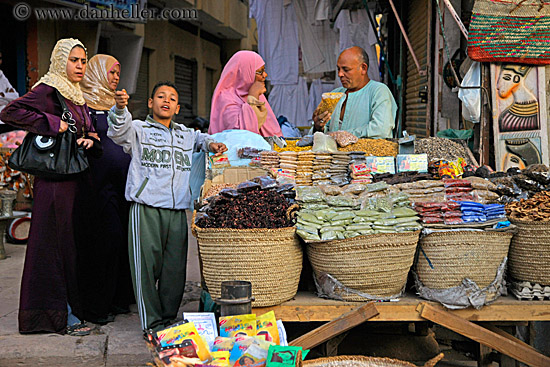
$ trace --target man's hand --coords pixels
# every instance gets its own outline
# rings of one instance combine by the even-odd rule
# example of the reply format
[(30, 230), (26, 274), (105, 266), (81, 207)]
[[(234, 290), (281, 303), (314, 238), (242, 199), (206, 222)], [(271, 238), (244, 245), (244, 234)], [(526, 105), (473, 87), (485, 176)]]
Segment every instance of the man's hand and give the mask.
[(319, 111), (320, 110), (316, 109), (313, 114), (312, 118), (314, 122), (314, 131), (324, 131), (324, 128), (326, 124), (330, 119), (331, 117), (331, 113), (327, 111), (326, 111), (319, 115)]
[(123, 109), (127, 106), (129, 97), (129, 96), (124, 88), (122, 91), (117, 91), (116, 90), (114, 100), (115, 98), (116, 107), (119, 109)]
[(77, 140), (77, 144), (80, 145), (82, 145), (85, 149), (89, 149), (93, 146), (94, 142), (90, 139), (84, 138), (80, 138)]
[(68, 123), (62, 120), (60, 120), (59, 134), (60, 133), (65, 133), (63, 132), (67, 131), (68, 127)]
[(225, 144), (221, 143), (210, 143), (209, 148), (211, 152), (215, 153), (215, 156), (218, 156), (227, 151), (227, 148)]

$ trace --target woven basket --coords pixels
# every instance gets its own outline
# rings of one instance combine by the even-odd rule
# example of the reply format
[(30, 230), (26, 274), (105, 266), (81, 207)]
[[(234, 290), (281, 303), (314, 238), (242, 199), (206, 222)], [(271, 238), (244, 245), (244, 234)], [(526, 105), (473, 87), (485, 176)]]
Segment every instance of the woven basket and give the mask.
[(457, 231), (455, 232), (442, 232), (429, 234), (421, 239), (419, 243), (419, 252), (416, 262), (416, 271), (419, 278), (425, 287), (436, 289), (446, 289), (460, 285), (465, 277), (472, 280), (481, 288), (485, 288), (495, 280), (498, 268), (508, 253), (513, 233), (484, 231), (485, 232)]
[(202, 263), (202, 276), (213, 299), (221, 297), (221, 282), (235, 280), (251, 281), (252, 285), (252, 294), (255, 299), (251, 305), (255, 307), (263, 307), (277, 305), (290, 299), (296, 295), (302, 267), (302, 247), (296, 235), (294, 227), (275, 229), (205, 229), (197, 227), (193, 216), (193, 223), (192, 230), (197, 240)]
[[(416, 365), (409, 362), (394, 359), (374, 357), (358, 356), (338, 356), (336, 357), (331, 357), (305, 361), (302, 364), (303, 367), (417, 367)], [(435, 357), (431, 359), (424, 364), (424, 367), (433, 367), (445, 356), (442, 352)]]
[(537, 283), (541, 285), (550, 285), (550, 222), (519, 221), (510, 219), (518, 228), (517, 234), (512, 239), (509, 256), (509, 272), (512, 277), (519, 281), (527, 281)]
[[(408, 272), (413, 263), (415, 251), (418, 242), (419, 232), (412, 232), (389, 234), (377, 234), (327, 242), (316, 242), (308, 243), (307, 252), (316, 277), (318, 280), (323, 272), (329, 274), (349, 289), (380, 298), (385, 298), (400, 294), (406, 284)], [(365, 301), (365, 298), (355, 294), (344, 292), (339, 296), (347, 301)]]

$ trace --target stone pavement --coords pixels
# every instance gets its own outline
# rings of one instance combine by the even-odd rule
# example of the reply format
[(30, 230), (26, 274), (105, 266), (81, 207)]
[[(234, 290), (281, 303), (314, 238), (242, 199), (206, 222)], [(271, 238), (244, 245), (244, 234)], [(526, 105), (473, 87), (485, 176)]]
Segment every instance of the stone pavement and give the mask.
[[(17, 323), (20, 283), (26, 246), (7, 243), (5, 247), (8, 258), (0, 261), (0, 367), (34, 366), (47, 367), (70, 367), (75, 366), (84, 367), (144, 367), (153, 362), (143, 339), (136, 307), (132, 305), (132, 312), (124, 315), (117, 315), (114, 322), (101, 326), (91, 335), (83, 337), (63, 336), (55, 334), (22, 335), (18, 333)], [(189, 233), (189, 246), (186, 289), (179, 314), (180, 319), (183, 311), (198, 311), (200, 291), (200, 277), (196, 239)]]

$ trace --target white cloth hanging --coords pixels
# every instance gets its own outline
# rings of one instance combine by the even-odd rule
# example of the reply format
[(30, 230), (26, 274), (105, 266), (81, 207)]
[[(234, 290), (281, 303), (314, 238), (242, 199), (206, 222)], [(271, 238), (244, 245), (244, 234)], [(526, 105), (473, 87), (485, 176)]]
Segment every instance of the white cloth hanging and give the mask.
[[(345, 9), (341, 10), (333, 26), (339, 30), (339, 53), (345, 49), (354, 46), (362, 47), (366, 51), (369, 58), (369, 64), (368, 75), (371, 80), (380, 81), (380, 76), (378, 64), (378, 60), (375, 46), (377, 42), (377, 39), (365, 9), (361, 9), (352, 11)], [(374, 20), (374, 16), (371, 11), (371, 15)]]
[(287, 84), (281, 85), (274, 85), (268, 97), (268, 100), (276, 117), (282, 115), (286, 117), (290, 123), (297, 127), (302, 126), (308, 126), (308, 121), (311, 116), (307, 116), (308, 91), (307, 87), (307, 83), (304, 78), (300, 77), (298, 83), (291, 85)]
[(331, 82), (326, 83), (319, 79), (315, 79), (310, 86), (308, 100), (307, 111), (307, 115), (308, 119), (312, 119), (313, 113), (321, 101), (323, 93), (333, 91), (334, 87), (333, 83)]
[(316, 0), (315, 3), (314, 10), (315, 20), (319, 21), (324, 20), (329, 20), (329, 16), (331, 7), (330, 0)]
[(335, 70), (336, 66), (336, 47), (338, 43), (338, 37), (336, 32), (330, 26), (329, 21), (316, 21), (314, 10), (316, 0), (294, 0), (294, 7), (298, 23), (298, 27), (300, 43), (302, 53), (303, 69), (305, 73), (321, 73)]
[[(4, 93), (4, 97), (0, 96), (0, 111), (1, 111), (13, 100), (17, 99), (19, 96), (18, 92), (13, 88), (9, 81), (0, 69), (0, 92)], [(4, 124), (1, 120), (0, 124)]]
[(284, 7), (284, 0), (250, 0), (250, 11), (249, 16), (257, 21), (258, 35), (258, 51), (266, 63), (266, 71), (268, 75), (267, 79), (274, 85), (279, 84), (296, 84), (298, 81), (298, 49), (299, 45), (298, 34), (298, 27), (294, 7), (292, 3)]

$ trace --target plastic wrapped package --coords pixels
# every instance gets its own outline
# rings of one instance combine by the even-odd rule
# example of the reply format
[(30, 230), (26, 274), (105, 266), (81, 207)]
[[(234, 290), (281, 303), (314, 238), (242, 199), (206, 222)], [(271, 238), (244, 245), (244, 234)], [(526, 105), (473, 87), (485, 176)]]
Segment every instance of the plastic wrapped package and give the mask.
[(492, 182), (486, 179), (479, 177), (471, 176), (464, 179), (467, 180), (471, 182), (471, 185), (473, 189), (485, 190), (489, 190), (493, 191), (496, 190), (496, 185)]
[(343, 189), (338, 186), (332, 185), (319, 185), (318, 187), (322, 190), (325, 195), (335, 196), (344, 194), (343, 193)]
[(259, 183), (251, 181), (245, 181), (237, 185), (237, 191), (241, 193), (243, 193), (248, 192), (253, 190), (257, 190), (261, 188), (261, 186)]
[(296, 186), (296, 200), (305, 203), (313, 203), (324, 202), (326, 201), (326, 197), (322, 190), (318, 187), (314, 186)]
[(343, 233), (345, 238), (352, 238), (362, 235), (358, 232), (354, 231), (344, 231)]
[(303, 137), (298, 141), (296, 142), (296, 146), (301, 147), (312, 146), (313, 144), (314, 138), (313, 140), (313, 135), (307, 135)]
[(382, 181), (379, 182), (367, 185), (366, 191), (369, 192), (375, 192), (379, 191), (386, 190), (389, 186), (386, 182)]
[(366, 185), (360, 184), (354, 183), (356, 184), (350, 184), (344, 187), (343, 188), (343, 193), (346, 194), (360, 195), (362, 193), (366, 190)]
[(227, 156), (232, 167), (233, 166), (245, 166), (250, 163), (250, 159), (241, 159), (238, 155), (238, 151), (243, 148), (254, 148), (260, 150), (271, 150), (271, 146), (261, 135), (245, 130), (225, 130), (225, 131), (211, 135), (212, 139), (218, 142), (224, 143), (228, 147)]
[(297, 229), (296, 233), (303, 239), (305, 240), (314, 241), (321, 241), (321, 239), (319, 235), (317, 234), (312, 234), (308, 232), (302, 231), (304, 230)]
[(317, 108), (318, 112), (319, 115), (325, 113), (323, 112), (327, 112), (332, 113), (340, 99), (345, 95), (345, 93), (339, 92), (327, 92), (322, 94), (322, 99)]
[(313, 213), (303, 212), (304, 211), (299, 211), (297, 214), (299, 221), (301, 218), (301, 220), (320, 225), (321, 225), (325, 222), (323, 220), (319, 220)]
[(344, 130), (340, 130), (340, 131), (331, 132), (326, 135), (328, 135), (334, 138), (334, 139), (340, 147), (345, 147), (351, 144), (357, 143), (359, 139), (359, 138), (352, 134)]
[(344, 236), (343, 232), (332, 231), (328, 231), (321, 234), (321, 240), (330, 241), (334, 240), (345, 239)]
[(260, 177), (253, 178), (251, 181), (256, 183), (259, 184), (261, 189), (263, 190), (278, 187), (278, 182), (274, 179), (268, 176), (258, 176)]
[(321, 228), (319, 232), (322, 234), (329, 231), (340, 232), (344, 232), (345, 230), (346, 229), (342, 226), (326, 226), (322, 228)]
[(352, 197), (345, 195), (340, 195), (338, 196), (328, 196), (326, 197), (326, 201), (330, 206), (341, 207), (353, 207), (357, 206), (358, 202), (357, 201), (354, 197)]
[(321, 132), (316, 132), (314, 135), (314, 141), (312, 151), (315, 152), (337, 152), (338, 148), (336, 142), (332, 137)]
[(414, 210), (410, 208), (402, 207), (398, 207), (400, 208), (395, 208), (392, 210), (392, 214), (396, 217), (398, 218), (405, 217), (415, 217), (417, 216), (417, 212)]

